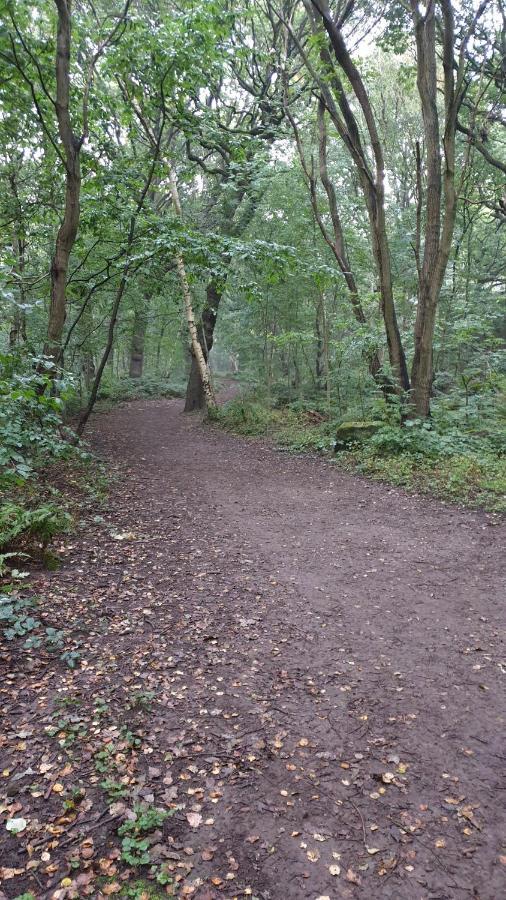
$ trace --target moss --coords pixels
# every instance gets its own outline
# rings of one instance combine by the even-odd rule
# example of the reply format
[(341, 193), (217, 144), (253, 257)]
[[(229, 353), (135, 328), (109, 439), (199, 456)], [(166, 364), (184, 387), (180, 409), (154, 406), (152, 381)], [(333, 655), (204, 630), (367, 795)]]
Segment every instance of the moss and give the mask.
[(335, 451), (345, 450), (354, 444), (362, 444), (382, 427), (382, 423), (374, 421), (355, 421), (342, 423), (336, 430), (335, 442), (334, 447)]

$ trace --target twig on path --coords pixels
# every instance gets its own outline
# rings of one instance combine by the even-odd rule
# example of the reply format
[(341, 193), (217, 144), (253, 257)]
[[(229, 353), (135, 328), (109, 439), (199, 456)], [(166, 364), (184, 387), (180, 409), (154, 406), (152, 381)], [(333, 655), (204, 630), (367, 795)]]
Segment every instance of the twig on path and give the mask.
[(44, 795), (44, 800), (48, 800), (50, 796), (54, 786), (55, 785), (59, 777), (58, 772), (51, 781)]
[(360, 819), (362, 827), (364, 845), (367, 850), (367, 837), (364, 819), (360, 810), (351, 798), (348, 798), (347, 801), (354, 809), (358, 815)]

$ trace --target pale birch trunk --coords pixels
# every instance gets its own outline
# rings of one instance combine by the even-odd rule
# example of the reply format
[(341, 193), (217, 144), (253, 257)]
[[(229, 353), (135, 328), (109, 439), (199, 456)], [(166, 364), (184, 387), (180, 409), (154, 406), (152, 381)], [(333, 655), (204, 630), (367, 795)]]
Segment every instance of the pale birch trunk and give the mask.
[[(216, 407), (216, 402), (210, 376), (210, 370), (200, 343), (193, 308), (193, 301), (183, 256), (181, 252), (177, 252), (175, 257), (177, 270), (181, 285), (185, 312), (191, 343), (192, 354), (196, 361), (201, 379), (206, 405), (208, 409)], [(172, 200), (176, 214), (181, 220), (182, 212), (177, 185), (173, 168), (168, 163), (171, 194)]]

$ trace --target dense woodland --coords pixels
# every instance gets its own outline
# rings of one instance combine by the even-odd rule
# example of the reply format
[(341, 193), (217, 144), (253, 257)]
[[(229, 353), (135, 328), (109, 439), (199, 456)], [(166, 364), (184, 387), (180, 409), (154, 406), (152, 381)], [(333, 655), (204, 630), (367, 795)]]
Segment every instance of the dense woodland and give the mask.
[(497, 900), (505, 895), (506, 848), (499, 786), (504, 776), (504, 513), (506, 509), (506, 253), (506, 0), (0, 0), (0, 900), (77, 900), (81, 898), (232, 900)]
[[(372, 3), (315, 0), (158, 2), (154, 0), (56, 0), (40, 4), (3, 0), (0, 39), (0, 217), (1, 460), (6, 488), (29, 477), (41, 454), (60, 456), (83, 430), (97, 401), (147, 396), (186, 395), (185, 410), (203, 409), (232, 428), (253, 433), (273, 432), (293, 446), (332, 448), (337, 428), (352, 426), (343, 459), (368, 471), (409, 484), (416, 469), (431, 474), (441, 462), (444, 485), (451, 474), (459, 494), (498, 504), (502, 489), (500, 455), (504, 442), (504, 298), (505, 200), (504, 109), (506, 14), (502, 0)], [(215, 397), (224, 375), (243, 387), (241, 398), (218, 412)]]

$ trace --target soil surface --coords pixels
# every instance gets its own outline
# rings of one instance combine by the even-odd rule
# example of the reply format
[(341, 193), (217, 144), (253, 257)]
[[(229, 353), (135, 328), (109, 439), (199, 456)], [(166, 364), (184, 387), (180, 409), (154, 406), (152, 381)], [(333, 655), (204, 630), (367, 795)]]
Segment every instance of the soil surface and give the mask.
[[(65, 542), (62, 569), (39, 577), (38, 592), (54, 627), (69, 628), (80, 656), (74, 670), (45, 653), (10, 655), (1, 698), (7, 726), (1, 752), (7, 817), (25, 817), (25, 830), (2, 838), (3, 896), (13, 898), (30, 889), (36, 897), (164, 896), (149, 893), (148, 880), (163, 871), (177, 884), (177, 896), (205, 899), (247, 897), (269, 900), (383, 900), (495, 900), (506, 895), (505, 803), (504, 688), (504, 527), (482, 512), (466, 511), (345, 474), (328, 460), (282, 453), (260, 441), (237, 438), (182, 413), (181, 401), (132, 402), (94, 417), (89, 436), (94, 450), (119, 471), (105, 508), (88, 517), (81, 531)], [(152, 866), (134, 867), (120, 857), (121, 825), (136, 803), (173, 812), (147, 836)], [(127, 893), (136, 879), (145, 879), (144, 893)]]

